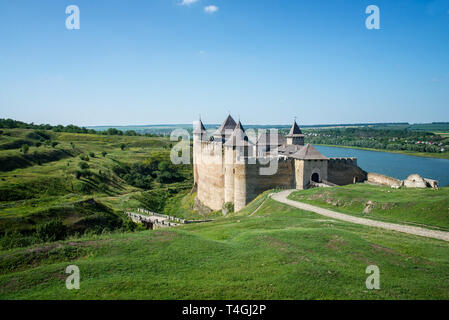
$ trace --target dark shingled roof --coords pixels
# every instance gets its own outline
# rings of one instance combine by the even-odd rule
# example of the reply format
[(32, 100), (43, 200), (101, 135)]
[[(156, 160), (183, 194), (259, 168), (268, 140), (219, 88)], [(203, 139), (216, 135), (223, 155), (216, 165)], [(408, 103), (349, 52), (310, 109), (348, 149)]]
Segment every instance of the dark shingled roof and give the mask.
[(327, 160), (328, 158), (323, 155), (315, 148), (312, 145), (308, 144), (302, 148), (291, 156), (292, 157), (297, 159), (306, 160)]
[(240, 121), (239, 121), (232, 134), (229, 138), (224, 145), (227, 146), (246, 146), (253, 145), (253, 143), (249, 141), (249, 140), (242, 125)]
[(288, 137), (298, 136), (301, 135), (302, 137), (302, 132), (296, 122), (295, 120), (287, 136)]
[(298, 151), (302, 148), (304, 148), (304, 146), (302, 145), (289, 145), (283, 144), (285, 145), (281, 145), (277, 150), (279, 154), (287, 156), (290, 156)]
[(226, 130), (234, 130), (236, 127), (236, 123), (232, 117), (230, 116), (232, 115), (228, 115), (228, 116), (226, 119), (217, 130), (214, 134), (214, 136), (222, 136), (226, 134)]

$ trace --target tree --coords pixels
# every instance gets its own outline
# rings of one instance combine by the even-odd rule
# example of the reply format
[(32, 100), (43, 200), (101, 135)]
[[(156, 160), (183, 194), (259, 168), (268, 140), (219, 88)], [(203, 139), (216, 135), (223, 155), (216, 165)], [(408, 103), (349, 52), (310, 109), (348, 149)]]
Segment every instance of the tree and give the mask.
[(126, 146), (126, 145), (122, 143), (120, 146), (121, 150), (124, 150)]
[(54, 149), (59, 143), (55, 141), (51, 143), (51, 145)]
[(27, 154), (29, 150), (29, 146), (27, 144), (23, 144), (21, 148), (21, 151), (25, 154)]
[(103, 151), (101, 153), (104, 158), (107, 154), (107, 152)]

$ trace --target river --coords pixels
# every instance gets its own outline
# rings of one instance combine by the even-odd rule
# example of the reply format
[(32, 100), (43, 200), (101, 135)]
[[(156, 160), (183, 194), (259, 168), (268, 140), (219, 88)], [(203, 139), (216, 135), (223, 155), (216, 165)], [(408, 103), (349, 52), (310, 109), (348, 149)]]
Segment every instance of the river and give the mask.
[(397, 178), (403, 180), (413, 173), (417, 173), (423, 177), (438, 180), (440, 188), (449, 185), (449, 159), (442, 159), (422, 157), (394, 153), (371, 151), (357, 149), (321, 146), (314, 147), (327, 157), (357, 157), (359, 167), (368, 172), (374, 172)]

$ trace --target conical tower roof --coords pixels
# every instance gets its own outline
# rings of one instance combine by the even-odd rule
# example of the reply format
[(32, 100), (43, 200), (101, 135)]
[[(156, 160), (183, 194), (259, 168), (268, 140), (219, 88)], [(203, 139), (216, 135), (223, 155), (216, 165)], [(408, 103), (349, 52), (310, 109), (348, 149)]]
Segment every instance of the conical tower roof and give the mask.
[(302, 135), (302, 132), (296, 122), (296, 120), (295, 120), (287, 136), (288, 137), (292, 137)]
[(193, 132), (195, 134), (203, 134), (207, 132), (200, 118), (198, 122), (197, 120), (196, 126)]
[(230, 116), (232, 115), (228, 115), (228, 116), (225, 120), (217, 130), (214, 134), (214, 136), (223, 136), (225, 135), (227, 130), (234, 130), (236, 127), (236, 123), (232, 117)]
[(253, 145), (253, 143), (249, 140), (243, 127), (240, 121), (239, 121), (234, 130), (232, 134), (225, 144), (225, 146), (246, 146)]

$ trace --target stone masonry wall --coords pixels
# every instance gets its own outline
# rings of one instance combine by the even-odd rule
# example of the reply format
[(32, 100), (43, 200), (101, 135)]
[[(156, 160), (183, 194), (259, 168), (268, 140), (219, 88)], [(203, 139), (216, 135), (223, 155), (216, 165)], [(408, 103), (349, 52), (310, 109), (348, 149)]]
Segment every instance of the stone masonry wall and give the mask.
[(213, 210), (220, 210), (224, 201), (224, 165), (222, 149), (220, 143), (201, 142), (201, 151), (199, 156), (196, 160), (197, 186), (197, 197), (200, 202)]
[(367, 174), (367, 181), (370, 183), (378, 184), (382, 185), (393, 186), (398, 187), (402, 185), (402, 181), (391, 177), (376, 173), (371, 173), (371, 172)]
[(357, 182), (364, 182), (367, 178), (367, 173), (357, 166), (357, 158), (330, 158), (328, 166), (328, 181), (335, 184), (340, 185), (344, 185), (351, 184)]

